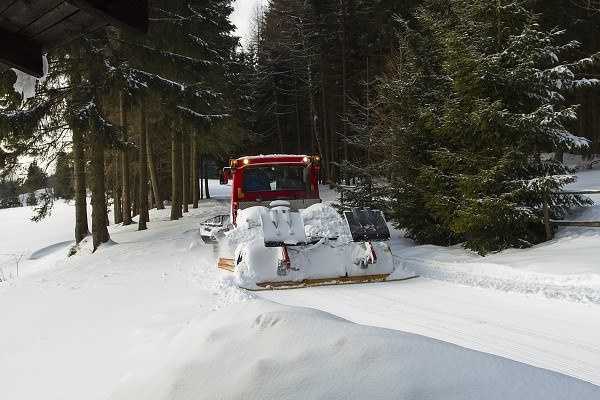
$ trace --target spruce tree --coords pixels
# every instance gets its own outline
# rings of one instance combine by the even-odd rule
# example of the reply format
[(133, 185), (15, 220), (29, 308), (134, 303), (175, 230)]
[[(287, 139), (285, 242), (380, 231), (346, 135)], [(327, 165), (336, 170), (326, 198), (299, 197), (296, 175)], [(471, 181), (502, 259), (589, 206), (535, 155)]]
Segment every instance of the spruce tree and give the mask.
[(62, 198), (66, 200), (70, 200), (74, 198), (73, 179), (73, 168), (72, 155), (63, 151), (58, 153), (56, 160), (56, 168), (54, 178), (54, 194), (55, 198)]
[(19, 199), (19, 182), (16, 180), (6, 178), (2, 178), (0, 181), (0, 209), (17, 207), (21, 207), (21, 202)]
[(386, 156), (377, 165), (388, 173), (389, 192), (395, 222), (421, 243), (452, 244), (464, 241), (465, 246), (482, 254), (510, 247), (527, 247), (544, 240), (543, 203), (549, 201), (552, 217), (560, 217), (571, 207), (585, 204), (584, 198), (576, 196), (558, 196), (551, 194), (575, 179), (569, 169), (545, 154), (561, 151), (578, 151), (587, 146), (587, 140), (573, 135), (570, 129), (577, 116), (575, 107), (566, 102), (565, 95), (582, 87), (596, 85), (598, 81), (582, 77), (586, 67), (595, 63), (597, 57), (568, 61), (578, 42), (561, 40), (562, 30), (543, 31), (524, 2), (497, 2), (457, 0), (446, 2), (431, 0), (418, 10), (412, 26), (401, 25), (400, 49), (391, 61), (388, 74), (379, 86), (376, 133), (381, 137), (379, 147)]
[(24, 185), (24, 190), (28, 193), (33, 193), (37, 190), (47, 188), (48, 182), (48, 177), (46, 173), (39, 167), (36, 161), (32, 161), (29, 165), (27, 172), (27, 176)]
[[(543, 153), (576, 152), (588, 146), (588, 140), (572, 135), (571, 130), (577, 117), (576, 107), (566, 104), (564, 94), (585, 86), (596, 85), (599, 81), (576, 77), (585, 67), (594, 63), (593, 58), (570, 62), (564, 61), (571, 51), (580, 45), (574, 41), (561, 42), (562, 30), (543, 31), (524, 2), (508, 2), (496, 5), (485, 2), (472, 4), (465, 1), (457, 1), (451, 19), (455, 21), (471, 18), (480, 23), (442, 27), (442, 33), (448, 40), (446, 50), (446, 69), (453, 82), (453, 95), (446, 104), (441, 131), (451, 136), (463, 134), (459, 140), (452, 140), (449, 153), (442, 155), (443, 163), (454, 163), (450, 170), (461, 200), (457, 208), (446, 214), (450, 219), (452, 230), (467, 239), (466, 246), (481, 253), (511, 247), (526, 247), (544, 240), (543, 219), (543, 202), (550, 201), (553, 217), (562, 217), (570, 207), (584, 204), (584, 200), (576, 196), (554, 196), (550, 194), (575, 180), (568, 168), (552, 158), (545, 157)], [(490, 22), (488, 15), (495, 15)]]

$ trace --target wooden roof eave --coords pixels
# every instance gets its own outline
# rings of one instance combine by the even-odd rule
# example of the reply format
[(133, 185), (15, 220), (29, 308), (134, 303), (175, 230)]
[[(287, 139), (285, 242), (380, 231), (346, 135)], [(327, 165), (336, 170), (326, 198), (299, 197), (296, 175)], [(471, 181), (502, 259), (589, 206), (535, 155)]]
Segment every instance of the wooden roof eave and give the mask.
[(43, 65), (42, 56), (44, 52), (73, 40), (106, 25), (113, 25), (123, 29), (145, 34), (148, 29), (148, 0), (38, 0), (32, 3), (21, 0), (14, 0), (8, 6), (0, 10), (0, 64), (15, 68), (34, 76), (39, 77), (43, 76)]

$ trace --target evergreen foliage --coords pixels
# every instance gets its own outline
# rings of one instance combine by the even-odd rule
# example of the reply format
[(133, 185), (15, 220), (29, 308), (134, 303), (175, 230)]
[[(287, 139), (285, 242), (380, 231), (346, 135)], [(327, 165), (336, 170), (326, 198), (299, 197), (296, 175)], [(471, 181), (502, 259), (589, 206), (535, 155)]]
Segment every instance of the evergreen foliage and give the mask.
[(35, 206), (38, 204), (38, 200), (35, 192), (31, 192), (26, 194), (26, 205), (29, 206)]
[[(239, 142), (244, 127), (230, 119), (232, 115), (241, 115), (238, 106), (242, 103), (233, 97), (238, 95), (231, 86), (230, 78), (235, 72), (237, 38), (232, 35), (234, 28), (229, 19), (232, 0), (190, 0), (182, 1), (150, 0), (149, 7), (151, 21), (149, 34), (145, 36), (110, 28), (98, 30), (64, 48), (55, 49), (48, 54), (49, 74), (38, 85), (35, 96), (24, 102), (12, 89), (14, 73), (3, 74), (0, 80), (0, 144), (0, 167), (5, 174), (13, 170), (22, 156), (37, 157), (59, 152), (69, 145), (71, 135), (76, 138), (79, 157), (75, 157), (80, 180), (77, 202), (85, 209), (85, 161), (100, 162), (102, 158), (95, 158), (99, 141), (104, 149), (128, 155), (132, 165), (131, 170), (127, 161), (127, 175), (139, 176), (140, 155), (133, 151), (139, 149), (140, 109), (142, 102), (146, 107), (149, 149), (156, 151), (153, 159), (162, 160), (163, 143), (168, 139), (171, 131), (176, 131), (178, 138), (193, 134), (201, 139), (194, 143), (206, 146), (206, 152), (230, 152)], [(100, 169), (89, 164), (87, 177), (91, 188), (103, 188)], [(60, 196), (71, 196), (65, 162), (60, 164)], [(176, 179), (165, 174), (169, 169), (160, 162), (153, 178), (155, 183)], [(142, 196), (133, 195), (134, 179), (128, 192), (133, 199), (134, 210)], [(78, 241), (88, 232), (82, 221)], [(108, 168), (119, 180), (124, 171)], [(131, 115), (129, 119), (120, 119), (123, 110)], [(124, 97), (125, 108), (119, 109), (119, 98)], [(219, 135), (224, 132), (230, 136), (220, 140)], [(98, 222), (102, 219), (101, 212), (96, 212)], [(78, 215), (86, 216), (81, 209)], [(120, 161), (117, 156), (112, 163)]]
[[(231, 156), (274, 152), (320, 154), (322, 181), (341, 184), (345, 206), (380, 208), (419, 242), (449, 245), (462, 242), (481, 254), (509, 247), (525, 247), (543, 240), (542, 204), (548, 202), (553, 217), (562, 217), (569, 208), (586, 203), (582, 197), (552, 195), (574, 177), (558, 160), (563, 152), (600, 152), (597, 80), (585, 78), (599, 72), (598, 56), (586, 57), (599, 49), (600, 18), (560, 0), (469, 0), (271, 0), (267, 9), (257, 16), (250, 49), (239, 49), (230, 19), (232, 0), (149, 0), (150, 32), (143, 36), (112, 28), (101, 29), (48, 54), (49, 75), (37, 85), (35, 97), (26, 100), (12, 89), (16, 79), (13, 71), (0, 72), (0, 177), (10, 176), (24, 159), (57, 158), (56, 196), (68, 198), (75, 194), (77, 243), (88, 234), (86, 189), (93, 190), (94, 245), (107, 240), (106, 194), (111, 195), (116, 223), (125, 222), (138, 212), (145, 215), (147, 168), (156, 206), (170, 199), (173, 219), (179, 219), (191, 201), (197, 207), (202, 167), (214, 161), (223, 166)], [(52, 198), (36, 197), (39, 219), (51, 211)], [(28, 186), (42, 188), (33, 175)], [(6, 196), (3, 204), (14, 204), (13, 194)], [(582, 134), (595, 140), (591, 149)]]
[(562, 217), (568, 208), (586, 203), (580, 196), (557, 196), (550, 194), (575, 179), (566, 166), (543, 154), (566, 151), (577, 152), (588, 145), (588, 141), (571, 133), (577, 107), (566, 103), (565, 95), (581, 87), (598, 85), (598, 81), (582, 77), (586, 68), (597, 62), (597, 56), (569, 62), (568, 58), (579, 45), (576, 41), (561, 41), (563, 31), (542, 29), (524, 2), (498, 2), (455, 0), (449, 2), (432, 0), (419, 8), (411, 25), (401, 22), (400, 47), (379, 87), (376, 135), (381, 138), (377, 145), (384, 158), (370, 167), (388, 171), (392, 216), (397, 225), (407, 229), (409, 235), (421, 243), (452, 244), (465, 241), (465, 246), (482, 254), (510, 247), (526, 247), (544, 240), (542, 207), (545, 200), (550, 202), (552, 217)]
[(10, 179), (4, 178), (0, 180), (0, 209), (17, 207), (21, 207), (21, 203), (19, 199), (20, 186), (18, 181)]
[(351, 135), (347, 120), (352, 111), (350, 105), (354, 102), (364, 103), (369, 91), (373, 92), (375, 88), (364, 84), (375, 78), (381, 71), (394, 43), (394, 22), (389, 16), (395, 14), (406, 15), (414, 0), (391, 1), (387, 0), (321, 0), (317, 1), (285, 0), (273, 0), (266, 11), (255, 20), (256, 30), (251, 51), (253, 58), (253, 72), (250, 93), (255, 99), (252, 129), (256, 134), (256, 140), (250, 144), (255, 153), (274, 152), (319, 154), (323, 161), (322, 176), (324, 180), (338, 182), (339, 165), (345, 162), (363, 160), (362, 151), (347, 142)]
[(46, 173), (39, 167), (36, 161), (33, 161), (29, 166), (27, 172), (27, 176), (23, 186), (23, 190), (27, 193), (33, 193), (37, 190), (42, 189), (46, 189), (48, 185), (48, 177)]
[(63, 151), (58, 153), (56, 161), (56, 169), (54, 177), (54, 194), (55, 198), (60, 198), (70, 200), (74, 198), (73, 175), (73, 166), (72, 155)]

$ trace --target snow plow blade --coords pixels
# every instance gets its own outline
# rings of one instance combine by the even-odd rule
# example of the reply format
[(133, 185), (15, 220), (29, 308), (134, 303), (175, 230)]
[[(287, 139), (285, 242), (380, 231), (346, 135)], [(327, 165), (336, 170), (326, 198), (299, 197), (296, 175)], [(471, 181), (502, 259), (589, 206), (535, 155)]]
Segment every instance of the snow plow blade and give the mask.
[(362, 209), (355, 208), (350, 211), (345, 211), (344, 216), (350, 229), (351, 234), (354, 242), (369, 242), (386, 241), (390, 240), (390, 232), (382, 212), (378, 210)]
[(218, 242), (219, 238), (221, 238), (227, 230), (231, 229), (230, 216), (228, 215), (219, 215), (201, 223), (200, 235), (203, 242), (209, 244), (214, 244)]

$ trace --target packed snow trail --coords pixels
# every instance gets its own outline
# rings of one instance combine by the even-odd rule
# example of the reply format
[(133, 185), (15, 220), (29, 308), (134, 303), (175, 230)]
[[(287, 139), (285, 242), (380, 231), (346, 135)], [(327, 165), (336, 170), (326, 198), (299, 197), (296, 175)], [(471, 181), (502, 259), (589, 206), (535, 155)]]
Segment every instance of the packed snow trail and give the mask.
[[(0, 398), (13, 400), (46, 399), (107, 399), (120, 381), (127, 378), (128, 374), (144, 366), (159, 364), (164, 355), (161, 349), (182, 331), (192, 319), (205, 317), (214, 310), (251, 297), (239, 290), (225, 287), (217, 291), (218, 273), (213, 267), (213, 257), (203, 246), (196, 229), (201, 219), (224, 206), (216, 201), (203, 202), (203, 208), (179, 221), (168, 221), (169, 210), (152, 211), (148, 231), (138, 232), (137, 225), (111, 227), (111, 237), (117, 244), (104, 245), (92, 256), (85, 242), (79, 254), (65, 260), (67, 249), (39, 258), (34, 257), (23, 263), (23, 277), (0, 284)], [(32, 231), (21, 237), (23, 249), (31, 245)], [(1, 234), (8, 237), (12, 234), (10, 226), (3, 225)], [(63, 240), (62, 225), (56, 225), (58, 241)], [(33, 251), (34, 255), (41, 256), (45, 251)]]
[[(221, 211), (225, 204), (207, 201), (178, 221), (168, 221), (169, 210), (153, 211), (148, 231), (136, 232), (136, 225), (111, 227), (113, 242), (90, 254), (88, 241), (83, 244), (78, 255), (55, 263), (57, 250), (49, 251), (46, 243), (24, 267), (38, 271), (0, 285), (0, 384), (3, 398), (14, 400), (46, 399), (51, 400), (116, 400), (138, 398), (147, 400), (224, 399), (255, 399), (259, 400), (322, 398), (340, 399), (355, 398), (491, 399), (516, 400), (541, 396), (548, 400), (563, 399), (572, 394), (583, 400), (594, 400), (600, 396), (600, 388), (564, 375), (407, 333), (357, 325), (320, 311), (277, 305), (226, 284), (216, 266), (214, 248), (201, 243), (198, 230), (199, 221)], [(47, 260), (53, 265), (37, 268)], [(369, 288), (357, 288), (357, 296)]]
[[(311, 307), (331, 313), (358, 323), (416, 333), (567, 374), (600, 385), (600, 342), (597, 337), (600, 330), (600, 246), (600, 230), (570, 228), (559, 231), (555, 240), (527, 249), (511, 249), (482, 258), (459, 247), (415, 246), (410, 241), (395, 238), (393, 248), (399, 262), (423, 275), (437, 280), (421, 278), (413, 281), (355, 287), (315, 288), (298, 291), (261, 293), (262, 297), (285, 304)], [(573, 185), (569, 189), (600, 187), (600, 171), (584, 171), (579, 186)], [(597, 220), (600, 216), (600, 205), (578, 211), (576, 218)]]
[[(198, 234), (199, 222), (227, 210), (227, 201), (209, 201), (179, 221), (168, 221), (169, 210), (152, 211), (149, 231), (137, 232), (135, 225), (110, 227), (113, 241), (92, 255), (85, 243), (79, 255), (66, 259), (67, 239), (71, 236), (73, 208), (62, 207), (43, 225), (44, 236), (34, 237), (40, 225), (24, 224), (5, 209), (0, 239), (11, 250), (27, 251), (22, 277), (0, 283), (0, 382), (3, 398), (14, 400), (129, 399), (142, 392), (155, 399), (220, 398), (306, 398), (303, 382), (315, 383), (309, 395), (319, 398), (345, 398), (348, 391), (372, 398), (490, 398), (489, 392), (503, 399), (536, 398), (530, 390), (542, 389), (548, 398), (600, 398), (600, 388), (555, 373), (468, 350), (481, 350), (600, 384), (600, 352), (596, 336), (600, 327), (598, 305), (552, 300), (539, 296), (475, 288), (421, 278), (403, 283), (266, 292), (260, 295), (277, 302), (321, 309), (331, 314), (275, 305), (229, 285), (225, 274), (215, 268), (217, 249), (203, 244)], [(489, 377), (517, 377), (524, 388)], [(460, 348), (450, 344), (403, 333), (398, 329), (465, 346)], [(451, 354), (437, 359), (442, 369), (435, 370), (428, 355)], [(363, 324), (369, 328), (337, 320), (332, 314)], [(325, 376), (320, 373), (325, 361), (329, 362)], [(370, 386), (361, 386), (361, 379), (369, 380)], [(450, 370), (459, 374), (447, 379)], [(70, 219), (60, 213), (69, 210)], [(433, 377), (425, 371), (438, 371)]]
[(524, 295), (470, 287), (444, 282), (419, 278), (404, 282), (345, 287), (313, 288), (289, 291), (261, 292), (260, 297), (288, 305), (309, 307), (325, 311), (360, 324), (399, 330), (423, 335), (473, 349), (505, 357), (539, 367), (549, 369), (600, 385), (600, 342), (597, 337), (600, 330), (600, 306), (553, 300), (534, 295)]

